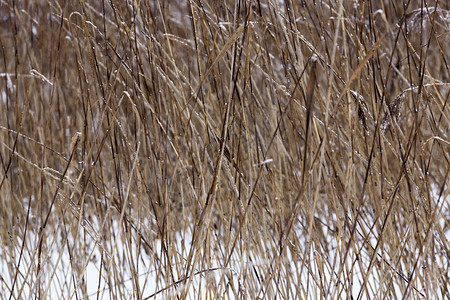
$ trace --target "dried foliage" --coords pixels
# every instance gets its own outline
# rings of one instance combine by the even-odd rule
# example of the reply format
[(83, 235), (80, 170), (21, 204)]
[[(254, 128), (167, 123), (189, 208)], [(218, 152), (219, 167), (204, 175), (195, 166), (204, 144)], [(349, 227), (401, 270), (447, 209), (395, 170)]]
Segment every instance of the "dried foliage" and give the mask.
[(122, 299), (183, 298), (272, 299), (401, 299), (450, 299), (449, 283), (450, 191), (450, 80), (450, 9), (448, 1), (356, 1), (226, 0), (146, 1), (0, 0), (0, 287), (2, 299)]

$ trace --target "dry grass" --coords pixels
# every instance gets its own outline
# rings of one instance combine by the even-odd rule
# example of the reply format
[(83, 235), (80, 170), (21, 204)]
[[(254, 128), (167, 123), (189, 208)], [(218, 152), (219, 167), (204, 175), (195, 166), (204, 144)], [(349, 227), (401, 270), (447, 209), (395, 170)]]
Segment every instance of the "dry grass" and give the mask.
[(305, 1), (245, 0), (129, 1), (0, 0), (0, 287), (2, 299), (52, 298), (79, 299), (225, 298), (230, 299), (338, 299), (440, 299), (449, 298), (450, 168), (449, 42), (450, 8), (447, 1)]

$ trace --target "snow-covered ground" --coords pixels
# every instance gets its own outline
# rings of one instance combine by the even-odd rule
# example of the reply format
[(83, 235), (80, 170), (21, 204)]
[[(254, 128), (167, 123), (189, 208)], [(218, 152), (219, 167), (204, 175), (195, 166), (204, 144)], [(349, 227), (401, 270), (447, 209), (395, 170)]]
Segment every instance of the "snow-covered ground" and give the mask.
[[(13, 299), (29, 299), (36, 295), (39, 279), (41, 296), (45, 299), (113, 299), (119, 295), (124, 299), (130, 299), (136, 296), (135, 288), (140, 291), (140, 297), (155, 299), (168, 299), (180, 294), (186, 287), (188, 299), (206, 299), (212, 296), (206, 294), (206, 286), (216, 285), (220, 294), (212, 298), (221, 297), (234, 300), (238, 288), (250, 298), (255, 298), (256, 290), (264, 298), (264, 291), (280, 288), (290, 298), (297, 298), (301, 295), (308, 295), (310, 299), (319, 299), (324, 291), (329, 295), (338, 296), (343, 299), (347, 298), (349, 290), (355, 299), (364, 289), (361, 299), (383, 298), (383, 292), (377, 288), (379, 282), (385, 280), (381, 272), (368, 272), (371, 255), (368, 251), (361, 250), (358, 257), (352, 249), (347, 253), (345, 265), (341, 261), (343, 245), (338, 245), (336, 237), (326, 237), (328, 244), (327, 262), (317, 264), (316, 259), (323, 259), (324, 254), (316, 255), (317, 248), (312, 247), (307, 251), (306, 235), (298, 225), (295, 229), (301, 245), (286, 246), (282, 257), (275, 257), (277, 251), (269, 246), (266, 253), (249, 253), (244, 250), (235, 251), (228, 266), (223, 267), (223, 258), (217, 257), (216, 252), (212, 251), (210, 264), (206, 270), (194, 270), (192, 282), (186, 286), (184, 266), (190, 252), (193, 228), (189, 227), (183, 232), (176, 233), (173, 245), (165, 245), (179, 258), (172, 261), (172, 276), (162, 274), (160, 269), (155, 267), (155, 258), (164, 260), (161, 240), (150, 241), (153, 247), (151, 257), (142, 247), (138, 249), (135, 242), (131, 243), (132, 249), (127, 249), (130, 243), (123, 243), (121, 239), (123, 227), (113, 221), (113, 227), (117, 240), (102, 248), (100, 239), (93, 228), (102, 228), (99, 220), (94, 217), (89, 224), (83, 221), (78, 239), (84, 242), (75, 244), (69, 240), (69, 248), (63, 234), (64, 228), (60, 227), (57, 234), (47, 236), (48, 251), (41, 254), (41, 262), (44, 267), (42, 272), (37, 276), (37, 261), (38, 235), (28, 231), (26, 238), (26, 245), (20, 257), (21, 249), (17, 244), (11, 253), (0, 252), (0, 267), (2, 299), (9, 299), (10, 291), (14, 285)], [(264, 273), (267, 267), (277, 263), (283, 264), (287, 281), (269, 280), (271, 286), (260, 286), (246, 287), (243, 282), (251, 278), (250, 282), (260, 282), (253, 277)], [(348, 276), (353, 276), (351, 287), (347, 285), (349, 281), (347, 277), (344, 284), (335, 284), (344, 278), (336, 278), (340, 267), (352, 268)], [(71, 259), (68, 250), (85, 244), (85, 253), (90, 253), (85, 257)], [(437, 255), (434, 261), (439, 268), (444, 269), (448, 264), (445, 257)], [(393, 280), (393, 286), (396, 296), (401, 297), (404, 289)], [(449, 213), (448, 200), (440, 199), (444, 215)], [(7, 265), (6, 261), (14, 261), (19, 266), (17, 276), (12, 270), (16, 268)], [(425, 292), (428, 283), (424, 281), (423, 286), (415, 286), (417, 293)], [(378, 250), (376, 265), (384, 259), (382, 251)], [(13, 228), (9, 230), (11, 239), (23, 240), (20, 236), (15, 237)], [(374, 237), (368, 241), (373, 250), (378, 240)], [(371, 220), (366, 221), (367, 228), (358, 228), (368, 233)], [(133, 272), (138, 273), (139, 283), (133, 282)], [(299, 257), (309, 257), (307, 264), (303, 265)], [(446, 229), (445, 238), (450, 242), (450, 230)], [(179, 282), (171, 287), (169, 278)], [(368, 276), (367, 284), (363, 287), (364, 276)], [(319, 282), (326, 282), (330, 285), (320, 287)], [(439, 220), (440, 226), (445, 227), (445, 220)], [(248, 253), (243, 257), (239, 257), (238, 253)], [(133, 261), (134, 272), (129, 268)], [(439, 196), (435, 191), (435, 200)], [(416, 272), (422, 272), (420, 266)], [(291, 253), (294, 248), (296, 253)]]

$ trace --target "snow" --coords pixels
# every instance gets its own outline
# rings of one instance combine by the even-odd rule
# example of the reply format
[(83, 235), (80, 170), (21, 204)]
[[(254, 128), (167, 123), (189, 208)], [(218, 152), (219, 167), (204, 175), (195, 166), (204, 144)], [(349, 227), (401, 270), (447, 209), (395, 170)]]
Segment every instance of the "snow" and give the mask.
[[(138, 276), (140, 296), (144, 298), (150, 296), (154, 299), (166, 299), (180, 294), (186, 286), (184, 266), (190, 250), (192, 238), (192, 226), (176, 233), (173, 245), (167, 245), (182, 258), (172, 263), (173, 279), (179, 283), (173, 286), (164, 286), (165, 282), (173, 282), (162, 275), (155, 267), (154, 258), (163, 259), (161, 239), (152, 240), (151, 257), (133, 241), (131, 249), (127, 249), (130, 243), (124, 243), (119, 238), (124, 237), (123, 229), (116, 220), (112, 226), (116, 239), (102, 246), (101, 235), (94, 230), (104, 227), (94, 214), (91, 220), (80, 222), (81, 225), (77, 243), (71, 238), (65, 238), (63, 233), (69, 224), (59, 224), (58, 234), (46, 233), (48, 252), (43, 251), (41, 259), (44, 271), (37, 277), (37, 249), (39, 242), (39, 234), (28, 231), (26, 237), (26, 245), (22, 255), (14, 291), (14, 298), (30, 298), (38, 292), (38, 282), (42, 283), (40, 289), (45, 298), (54, 299), (75, 299), (75, 290), (78, 298), (87, 296), (87, 299), (113, 299), (118, 286), (107, 284), (110, 279), (106, 276), (105, 265), (111, 275), (119, 276), (110, 280), (119, 284), (122, 291), (126, 291), (125, 298), (129, 299), (134, 297), (134, 288), (130, 267), (130, 261), (134, 264)], [(328, 245), (328, 250), (312, 244), (318, 241), (307, 241), (308, 234), (298, 221), (293, 228), (299, 238), (299, 245), (294, 245), (292, 241), (286, 240), (289, 246), (284, 248), (284, 254), (278, 257), (278, 253), (268, 241), (266, 245), (268, 251), (261, 253), (240, 249), (233, 254), (228, 265), (223, 267), (223, 259), (218, 258), (216, 252), (212, 251), (208, 270), (194, 270), (193, 280), (187, 292), (187, 299), (209, 298), (204, 288), (208, 283), (224, 287), (219, 290), (221, 294), (215, 296), (233, 300), (235, 294), (230, 290), (223, 289), (230, 286), (244, 288), (245, 278), (255, 276), (255, 270), (261, 274), (268, 274), (264, 271), (280, 262), (288, 267), (281, 268), (281, 276), (290, 279), (286, 282), (271, 279), (269, 286), (255, 286), (252, 291), (242, 291), (248, 297), (254, 297), (253, 292), (259, 290), (259, 297), (265, 297), (264, 291), (280, 289), (288, 292), (289, 297), (305, 293), (306, 288), (310, 299), (317, 299), (323, 296), (323, 292), (314, 280), (311, 274), (322, 277), (321, 282), (329, 282), (328, 286), (323, 287), (327, 294), (347, 298), (349, 290), (353, 297), (357, 297), (361, 291), (365, 291), (361, 299), (368, 299), (382, 297), (384, 292), (377, 289), (380, 281), (385, 280), (383, 272), (370, 272), (371, 252), (361, 249), (357, 255), (353, 248), (347, 253), (346, 260), (342, 262), (344, 245), (345, 241), (339, 239), (335, 236), (323, 235), (324, 245)], [(12, 289), (15, 274), (11, 272), (15, 267), (6, 265), (6, 261), (14, 261), (19, 266), (20, 249), (17, 242), (15, 248), (9, 253), (0, 252), (0, 272), (2, 279), (2, 290)], [(71, 261), (68, 249), (74, 250), (84, 245), (89, 256), (84, 257), (76, 256)], [(375, 220), (365, 219), (356, 230), (365, 232), (369, 232)], [(375, 263), (383, 264), (383, 252), (379, 247), (374, 255)], [(377, 239), (374, 233), (367, 242), (368, 248), (376, 249)], [(23, 232), (17, 232), (17, 227), (9, 230), (11, 239), (23, 237)], [(393, 288), (396, 296), (401, 296), (404, 289), (393, 280)], [(436, 264), (442, 268), (446, 262), (437, 257)], [(367, 272), (368, 280), (364, 290), (362, 284)], [(427, 286), (416, 286), (419, 292), (423, 292)], [(28, 208), (28, 200), (24, 198), (24, 208)], [(353, 278), (353, 286), (349, 286), (349, 277)], [(322, 264), (317, 262), (325, 257), (327, 261)], [(449, 229), (444, 233), (449, 241)], [(302, 264), (301, 257), (306, 258), (306, 263)], [(438, 200), (438, 193), (435, 189), (434, 196)], [(405, 238), (413, 232), (407, 230)], [(30, 222), (37, 217), (30, 215)], [(439, 224), (444, 227), (443, 220), (439, 220)], [(239, 257), (238, 253), (244, 253), (244, 257)], [(338, 272), (342, 268), (348, 268), (343, 272)], [(443, 207), (448, 212), (449, 207)], [(421, 272), (420, 266), (416, 272)], [(336, 274), (341, 274), (339, 279)], [(84, 293), (79, 292), (84, 289)]]

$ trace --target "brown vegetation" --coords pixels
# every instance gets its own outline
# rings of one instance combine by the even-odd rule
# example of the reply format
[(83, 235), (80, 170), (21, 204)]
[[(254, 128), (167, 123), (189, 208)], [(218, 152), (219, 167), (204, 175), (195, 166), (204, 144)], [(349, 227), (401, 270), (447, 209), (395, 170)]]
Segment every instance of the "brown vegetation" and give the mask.
[[(305, 1), (247, 0), (127, 1), (1, 0), (0, 5), (0, 285), (3, 299), (48, 298), (81, 299), (171, 298), (314, 299), (323, 298), (418, 299), (449, 298), (450, 167), (449, 50), (450, 8), (447, 1)], [(89, 283), (97, 282), (93, 296)]]

